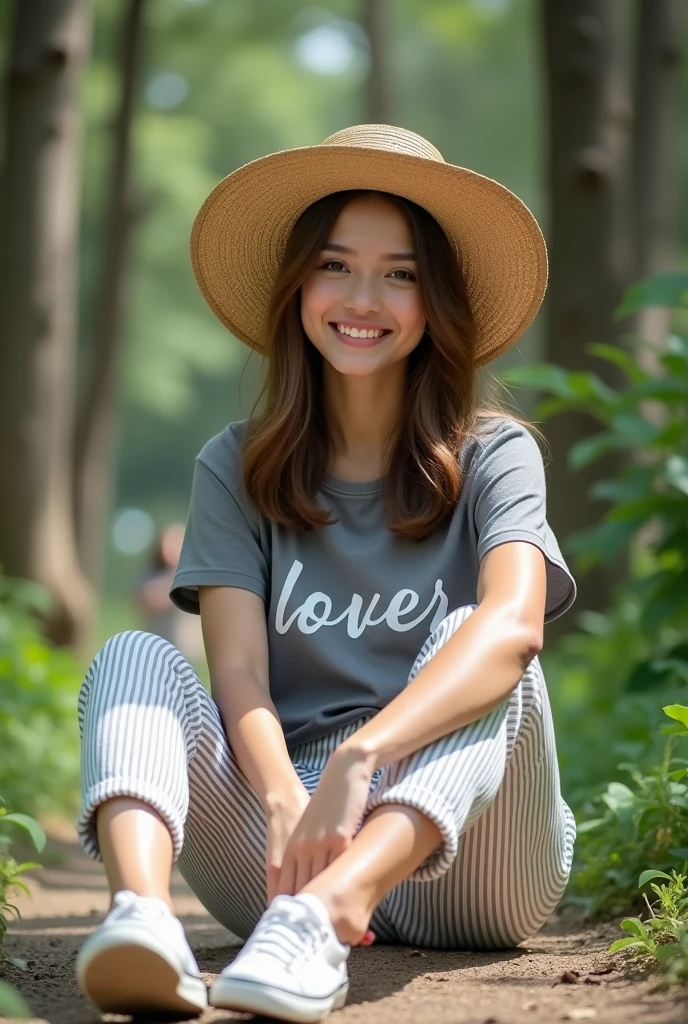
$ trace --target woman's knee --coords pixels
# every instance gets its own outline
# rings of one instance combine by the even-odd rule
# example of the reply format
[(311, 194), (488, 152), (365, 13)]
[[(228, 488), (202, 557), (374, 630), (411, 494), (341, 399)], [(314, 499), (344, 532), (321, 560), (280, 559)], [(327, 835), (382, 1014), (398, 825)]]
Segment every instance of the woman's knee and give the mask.
[(94, 657), (83, 679), (79, 694), (79, 714), (82, 719), (87, 704), (92, 700), (94, 693), (111, 693), (130, 698), (145, 683), (147, 689), (158, 680), (165, 687), (167, 678), (174, 678), (182, 666), (174, 664), (179, 660), (183, 665), (183, 657), (170, 642), (159, 636), (140, 630), (125, 630), (110, 637)]

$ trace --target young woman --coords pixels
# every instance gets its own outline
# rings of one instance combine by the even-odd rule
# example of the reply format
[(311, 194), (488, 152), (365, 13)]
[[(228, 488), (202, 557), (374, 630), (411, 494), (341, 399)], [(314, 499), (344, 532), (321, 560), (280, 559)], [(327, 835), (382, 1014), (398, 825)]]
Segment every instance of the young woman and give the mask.
[(372, 940), (452, 950), (510, 948), (537, 931), (560, 900), (570, 869), (576, 824), (561, 795), (550, 707), (539, 663), (544, 624), (570, 607), (576, 588), (546, 520), (544, 470), (538, 446), (525, 426), (508, 415), (479, 408), (474, 395), (475, 370), (511, 346), (534, 318), (545, 290), (547, 254), (533, 215), (508, 189), (474, 172), (447, 164), (427, 141), (397, 127), (370, 125), (346, 129), (317, 146), (277, 153), (244, 166), (219, 183), (199, 211), (192, 234), (192, 264), (205, 299), (234, 335), (268, 357), (263, 409), (210, 439), (196, 460), (188, 524), (171, 595), (178, 607), (200, 614), (212, 685), (211, 698), (179, 651), (152, 633), (128, 632), (110, 638), (89, 669), (80, 697), (84, 796), (78, 831), (87, 853), (102, 859), (113, 895), (112, 911), (79, 952), (80, 985), (102, 1010), (123, 1013), (146, 1009), (200, 1013), (207, 993), (171, 903), (169, 885), (173, 861), (214, 918), (248, 941), (209, 989), (211, 1004), (299, 1021), (317, 1021), (346, 1002), (349, 948)]

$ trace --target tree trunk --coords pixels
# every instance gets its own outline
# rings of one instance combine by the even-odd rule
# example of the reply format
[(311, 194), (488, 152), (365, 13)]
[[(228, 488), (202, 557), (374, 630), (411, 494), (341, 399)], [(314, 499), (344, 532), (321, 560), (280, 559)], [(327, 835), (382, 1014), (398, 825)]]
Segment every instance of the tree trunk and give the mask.
[(389, 21), (388, 0), (363, 0), (363, 23), (368, 35), (370, 47), (370, 68), (367, 85), (366, 106), (368, 123), (377, 124), (389, 124), (392, 118), (390, 94), (391, 88), (388, 57), (389, 35)]
[[(633, 182), (632, 186), (633, 228), (633, 277), (637, 280), (671, 267), (676, 255), (676, 234), (678, 211), (679, 145), (681, 141), (680, 90), (686, 16), (686, 0), (639, 0), (639, 14), (635, 41), (636, 57), (634, 94)], [(667, 331), (669, 312), (660, 308), (643, 310), (637, 319), (635, 330), (641, 336), (659, 345)], [(641, 347), (638, 358), (647, 369), (654, 370), (657, 365), (650, 350)]]
[(90, 6), (87, 0), (21, 0), (16, 5), (14, 34), (6, 82), (6, 154), (1, 194), (0, 247), (0, 477), (4, 496), (0, 504), (0, 560), (7, 575), (27, 578), (46, 586), (56, 600), (55, 611), (47, 624), (48, 634), (58, 643), (79, 645), (84, 639), (90, 618), (91, 594), (77, 560), (71, 499), (74, 371), (77, 299), (77, 249), (81, 154), (81, 123), (78, 101), (79, 80), (90, 42)]
[(113, 156), (102, 276), (97, 307), (90, 369), (78, 420), (75, 442), (74, 502), (78, 541), (81, 560), (91, 584), (97, 589), (101, 583), (116, 450), (116, 397), (120, 354), (123, 338), (122, 328), (126, 262), (133, 218), (133, 206), (131, 192), (131, 134), (142, 49), (144, 0), (129, 0), (123, 23), (120, 50), (121, 98), (113, 129)]
[[(549, 155), (549, 246), (551, 269), (546, 316), (545, 359), (568, 369), (594, 370), (612, 384), (620, 382), (617, 371), (583, 351), (590, 342), (613, 342), (616, 331), (612, 315), (630, 278), (628, 218), (628, 167), (630, 114), (620, 42), (618, 0), (542, 0), (548, 101)], [(587, 497), (592, 482), (615, 471), (619, 462), (611, 459), (575, 473), (567, 467), (567, 455), (572, 445), (598, 429), (589, 416), (565, 413), (548, 421), (547, 432), (554, 458), (548, 472), (548, 516), (559, 539), (599, 521), (601, 506)], [(595, 569), (580, 577), (578, 609), (601, 609), (607, 605), (613, 580), (613, 572)], [(566, 624), (554, 632), (563, 632), (574, 624)]]

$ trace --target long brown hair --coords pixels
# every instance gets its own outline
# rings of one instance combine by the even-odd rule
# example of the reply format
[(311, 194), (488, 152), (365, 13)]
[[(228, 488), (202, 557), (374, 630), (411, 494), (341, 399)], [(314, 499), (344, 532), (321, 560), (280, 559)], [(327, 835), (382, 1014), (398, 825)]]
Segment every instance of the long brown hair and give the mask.
[[(427, 321), (425, 333), (408, 358), (403, 413), (384, 454), (389, 457), (383, 486), (388, 529), (400, 537), (419, 541), (432, 533), (455, 507), (461, 491), (462, 473), (458, 456), (466, 437), (475, 436), (479, 418), (488, 410), (476, 408), (474, 364), (476, 329), (459, 261), (442, 228), (425, 209), (402, 197), (381, 193), (404, 213), (414, 237), (420, 295)], [(305, 210), (292, 230), (273, 289), (263, 341), (268, 371), (248, 422), (243, 444), (244, 484), (248, 495), (265, 518), (291, 528), (309, 530), (338, 521), (314, 503), (314, 496), (326, 476), (334, 451), (326, 425), (322, 387), (322, 356), (306, 335), (301, 322), (300, 287), (315, 265), (340, 212), (348, 202), (366, 191), (338, 191), (319, 200)], [(265, 400), (263, 412), (254, 415), (261, 400)]]

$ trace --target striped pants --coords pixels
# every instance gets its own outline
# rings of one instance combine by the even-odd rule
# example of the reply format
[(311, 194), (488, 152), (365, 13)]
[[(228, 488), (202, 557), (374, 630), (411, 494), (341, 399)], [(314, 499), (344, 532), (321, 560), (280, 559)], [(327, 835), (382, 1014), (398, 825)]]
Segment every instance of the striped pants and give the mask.
[[(536, 658), (508, 697), (486, 716), (375, 772), (365, 813), (383, 804), (411, 805), (429, 816), (442, 832), (442, 845), (406, 879), (387, 894), (375, 910), (370, 926), (381, 941), (450, 950), (511, 948), (537, 931), (558, 904), (570, 872), (576, 828), (573, 815), (561, 796), (554, 732), (546, 685)], [(79, 697), (83, 800), (78, 822), (79, 839), (87, 853), (100, 860), (94, 820), (98, 805), (112, 796), (131, 796), (153, 806), (169, 827), (180, 872), (212, 916), (238, 936), (247, 938), (266, 907), (265, 818), (262, 805), (233, 756), (216, 706), (187, 661), (168, 641), (148, 633), (132, 631), (114, 635), (96, 656), (84, 680)], [(298, 775), (312, 795), (332, 750), (372, 716), (367, 715), (343, 728), (289, 751)], [(429, 636), (410, 671), (409, 683), (474, 609), (468, 606), (454, 609)]]

